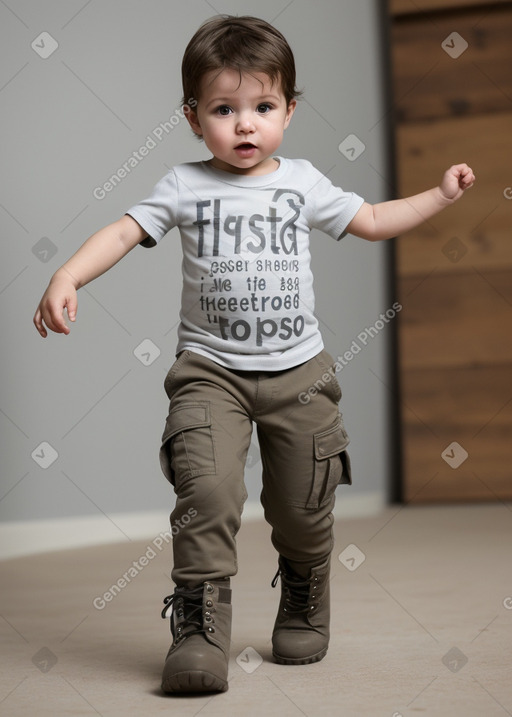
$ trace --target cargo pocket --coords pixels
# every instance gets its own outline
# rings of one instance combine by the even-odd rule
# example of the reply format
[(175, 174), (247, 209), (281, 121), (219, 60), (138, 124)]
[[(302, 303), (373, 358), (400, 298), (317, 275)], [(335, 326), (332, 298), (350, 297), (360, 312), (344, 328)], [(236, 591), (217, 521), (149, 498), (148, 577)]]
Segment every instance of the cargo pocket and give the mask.
[(332, 427), (314, 435), (314, 472), (312, 489), (306, 507), (315, 509), (321, 506), (331, 498), (338, 484), (352, 484), (350, 459), (345, 449), (350, 441), (340, 418)]
[(216, 473), (215, 449), (211, 427), (210, 403), (206, 401), (182, 402), (171, 407), (162, 438), (162, 444), (160, 450), (160, 462), (163, 473), (172, 485), (176, 487), (184, 481), (191, 478), (203, 475)]

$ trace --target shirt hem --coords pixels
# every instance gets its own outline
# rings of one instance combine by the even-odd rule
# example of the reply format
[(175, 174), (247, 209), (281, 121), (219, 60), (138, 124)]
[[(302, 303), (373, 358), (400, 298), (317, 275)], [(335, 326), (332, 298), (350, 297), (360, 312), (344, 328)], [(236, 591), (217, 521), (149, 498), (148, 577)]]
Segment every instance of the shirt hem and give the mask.
[(177, 354), (184, 350), (187, 350), (205, 357), (226, 368), (241, 371), (249, 371), (276, 372), (293, 368), (307, 361), (315, 356), (324, 349), (323, 340), (320, 338), (308, 349), (299, 353), (293, 352), (293, 356), (286, 356), (286, 352), (279, 356), (273, 356), (268, 354), (256, 355), (234, 355), (232, 360), (225, 360), (228, 354), (222, 353), (223, 358), (215, 353), (192, 343), (185, 343), (178, 345)]

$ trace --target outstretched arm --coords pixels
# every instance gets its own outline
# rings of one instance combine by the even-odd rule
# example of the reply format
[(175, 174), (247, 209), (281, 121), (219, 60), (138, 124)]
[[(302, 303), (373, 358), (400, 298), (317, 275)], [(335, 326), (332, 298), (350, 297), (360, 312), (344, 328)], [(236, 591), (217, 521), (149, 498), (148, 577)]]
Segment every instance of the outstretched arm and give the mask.
[(64, 310), (66, 310), (70, 321), (75, 322), (77, 310), (77, 290), (102, 274), (112, 267), (144, 238), (148, 235), (130, 215), (124, 215), (121, 219), (101, 229), (90, 237), (78, 250), (53, 276), (38, 306), (33, 321), (38, 331), (43, 338), (47, 336), (47, 327), (57, 333), (69, 334), (70, 330), (64, 319)]
[(440, 185), (419, 194), (406, 198), (384, 202), (373, 205), (364, 203), (347, 228), (347, 232), (359, 237), (372, 241), (392, 238), (411, 230), (460, 198), (466, 189), (472, 186), (475, 180), (475, 176), (471, 168), (464, 164), (459, 164), (451, 167), (446, 171)]

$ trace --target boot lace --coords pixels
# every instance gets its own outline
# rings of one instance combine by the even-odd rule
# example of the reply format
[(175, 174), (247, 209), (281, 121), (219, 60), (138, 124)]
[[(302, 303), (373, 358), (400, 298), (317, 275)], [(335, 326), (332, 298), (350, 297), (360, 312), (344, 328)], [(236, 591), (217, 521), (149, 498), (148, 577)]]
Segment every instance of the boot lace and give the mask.
[(176, 588), (175, 593), (164, 598), (164, 606), (161, 615), (164, 619), (169, 617), (169, 609), (172, 604), (173, 609), (171, 620), (171, 628), (177, 642), (194, 634), (205, 633), (206, 629), (203, 625), (203, 586), (201, 585), (195, 588), (191, 589)]
[(309, 612), (310, 608), (309, 603), (310, 579), (306, 579), (289, 575), (280, 570), (279, 568), (270, 585), (275, 589), (279, 577), (281, 577), (283, 593), (285, 603), (283, 609), (289, 614), (296, 614)]

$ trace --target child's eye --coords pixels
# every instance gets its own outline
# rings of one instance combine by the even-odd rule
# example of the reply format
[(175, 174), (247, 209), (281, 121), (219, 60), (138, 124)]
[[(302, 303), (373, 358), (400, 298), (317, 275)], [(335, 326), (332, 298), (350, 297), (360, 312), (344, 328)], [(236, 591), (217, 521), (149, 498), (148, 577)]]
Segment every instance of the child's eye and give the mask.
[(257, 108), (258, 113), (265, 114), (269, 112), (272, 108), (271, 104), (265, 103), (261, 103)]
[(216, 110), (218, 114), (222, 116), (226, 116), (230, 114), (231, 113), (231, 109), (229, 106), (225, 105), (221, 105)]

